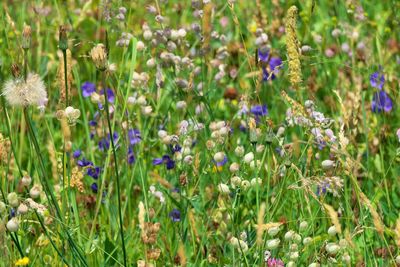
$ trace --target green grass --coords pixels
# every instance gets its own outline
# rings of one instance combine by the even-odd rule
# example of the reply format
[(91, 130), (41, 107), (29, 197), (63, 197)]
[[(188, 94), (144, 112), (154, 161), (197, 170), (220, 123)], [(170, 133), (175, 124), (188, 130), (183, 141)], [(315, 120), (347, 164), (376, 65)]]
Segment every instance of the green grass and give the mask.
[[(0, 110), (0, 244), (0, 266), (14, 266), (21, 258), (28, 257), (30, 266), (272, 266), (271, 258), (280, 259), (288, 266), (308, 266), (313, 263), (325, 266), (399, 266), (400, 224), (400, 179), (399, 92), (400, 33), (397, 1), (235, 1), (213, 1), (211, 14), (203, 3), (196, 10), (190, 1), (86, 1), (35, 1), (5, 1), (0, 12), (0, 87), (2, 92)], [(13, 106), (5, 90), (7, 81), (14, 79), (11, 70), (13, 64), (19, 65), (21, 84), (26, 80), (23, 73), (38, 73), (46, 87), (48, 102), (42, 113), (34, 104), (24, 107)], [(298, 9), (297, 27), (298, 49), (307, 44), (312, 50), (300, 52), (302, 81), (297, 91), (290, 83), (284, 27), (286, 12), (294, 4)], [(261, 69), (270, 63), (255, 62), (255, 56), (262, 45), (257, 40), (256, 25), (266, 35), (271, 57), (281, 57), (282, 63), (274, 80), (262, 81)], [(370, 76), (381, 69), (385, 78), (383, 89), (394, 104), (389, 112), (373, 112), (370, 105), (379, 89), (370, 84)], [(89, 53), (98, 43), (106, 46), (108, 66), (106, 71), (97, 70)], [(61, 25), (66, 25), (71, 60), (59, 49), (58, 30)], [(67, 105), (79, 110), (80, 115), (76, 122), (63, 123)], [(313, 100), (315, 110), (331, 120), (320, 123), (307, 110), (307, 99)], [(11, 208), (8, 194), (18, 193), (19, 203), (28, 205), (28, 212), (22, 215), (20, 205)], [(23, 25), (31, 26), (31, 47), (23, 50)], [(252, 112), (239, 112), (257, 105), (267, 105), (269, 114), (256, 115)], [(40, 186), (42, 194), (34, 200), (41, 208), (29, 206), (32, 186)], [(306, 125), (291, 124), (287, 112), (289, 107), (294, 115), (311, 121)], [(83, 95), (86, 82), (93, 83), (99, 100)], [(217, 168), (213, 157), (218, 152), (224, 152), (228, 162)], [(181, 152), (172, 151), (160, 130), (165, 130), (173, 144), (181, 147)], [(124, 32), (133, 35), (125, 47), (116, 45)], [(107, 103), (103, 88), (111, 88), (115, 99)], [(18, 222), (19, 230), (10, 232), (6, 225), (10, 220)], [(321, 162), (328, 159), (335, 161), (332, 169), (324, 170)], [(326, 250), (328, 242), (341, 246), (335, 254)], [(168, 31), (186, 29), (186, 35), (175, 38)], [(26, 172), (32, 179), (32, 184), (24, 187), (21, 181)], [(268, 240), (280, 238), (279, 247), (267, 248)], [(132, 143), (132, 129), (140, 130), (140, 141)], [(145, 22), (152, 32), (151, 40), (144, 40)], [(337, 181), (338, 176), (342, 184), (325, 186), (328, 178)], [(127, 8), (123, 20), (116, 19), (121, 7)], [(174, 221), (170, 214), (175, 209), (180, 212), (179, 221)], [(274, 236), (267, 231), (277, 224), (280, 231)], [(160, 165), (154, 165), (152, 160), (168, 155)], [(327, 231), (333, 224), (339, 232), (331, 236)], [(296, 237), (286, 241), (285, 234), (293, 230)], [(93, 168), (79, 163), (84, 158), (92, 162)], [(247, 153), (254, 153), (254, 161), (246, 163)], [(230, 171), (231, 163), (238, 163), (239, 171)], [(79, 160), (73, 157), (73, 151), (82, 150)], [(88, 175), (96, 171), (95, 167), (101, 168), (95, 179)], [(178, 109), (177, 101), (185, 101), (186, 107)], [(322, 133), (323, 145), (316, 135), (317, 128)], [(161, 23), (155, 21), (159, 11), (164, 19)], [(325, 129), (331, 129), (336, 139), (331, 139)], [(156, 66), (146, 64), (150, 58), (155, 58)], [(148, 5), (154, 6), (155, 14), (146, 11)], [(237, 175), (241, 182), (235, 185), (231, 179)], [(307, 222), (307, 229), (299, 229), (300, 222)], [(333, 29), (340, 29), (341, 35), (333, 36)], [(119, 134), (115, 139), (108, 138), (110, 132)], [(238, 146), (244, 146), (243, 155), (236, 151)], [(62, 99), (62, 89), (66, 87), (66, 101)], [(187, 86), (179, 85), (178, 79), (186, 80)], [(264, 259), (267, 249), (271, 256), (268, 262)], [(311, 243), (303, 244), (305, 237), (311, 237)], [(145, 210), (141, 218), (139, 208), (142, 204)], [(107, 21), (106, 10), (111, 12), (111, 19)], [(128, 157), (134, 155), (135, 161), (130, 164)], [(261, 184), (254, 183), (256, 178), (261, 178)], [(209, 50), (203, 49), (209, 40)], [(319, 193), (324, 184), (326, 192)], [(196, 16), (200, 9), (203, 17)]]

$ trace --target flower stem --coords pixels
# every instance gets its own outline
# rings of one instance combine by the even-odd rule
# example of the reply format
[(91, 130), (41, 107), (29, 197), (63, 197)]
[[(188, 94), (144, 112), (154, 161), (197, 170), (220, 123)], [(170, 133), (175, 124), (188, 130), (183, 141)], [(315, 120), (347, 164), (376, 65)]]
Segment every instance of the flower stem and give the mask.
[(120, 234), (121, 238), (123, 253), (124, 262), (124, 266), (127, 266), (126, 250), (125, 245), (123, 226), (122, 213), (121, 203), (120, 188), (120, 181), (118, 167), (118, 161), (116, 156), (116, 152), (113, 135), (110, 117), (109, 110), (108, 98), (105, 78), (106, 74), (103, 70), (101, 73), (102, 77), (102, 86), (104, 91), (105, 97), (105, 107), (108, 127), (109, 129), (110, 140), (113, 154), (115, 169), (114, 167), (117, 185), (118, 210), (119, 214)]
[(67, 74), (68, 76), (67, 69), (67, 50), (62, 50), (63, 55), (64, 69), (64, 73), (65, 91), (65, 98), (66, 96), (65, 103), (66, 107), (70, 106), (69, 105), (69, 94), (68, 85)]

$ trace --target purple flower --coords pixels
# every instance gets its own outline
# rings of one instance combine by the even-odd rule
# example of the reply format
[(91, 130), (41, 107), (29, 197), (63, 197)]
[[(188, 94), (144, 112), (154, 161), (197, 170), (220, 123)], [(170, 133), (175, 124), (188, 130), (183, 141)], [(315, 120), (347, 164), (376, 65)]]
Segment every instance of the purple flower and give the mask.
[(80, 157), (82, 153), (81, 150), (78, 149), (74, 151), (73, 154), (73, 158), (77, 159), (78, 158)]
[(228, 159), (225, 155), (224, 158), (221, 162), (217, 162), (213, 160), (214, 164), (218, 167), (220, 167), (224, 165), (228, 162)]
[(96, 88), (95, 84), (94, 84), (90, 82), (84, 82), (81, 87), (82, 91), (83, 98), (84, 97), (86, 98), (92, 95), (96, 90)]
[(82, 167), (93, 166), (93, 162), (90, 161), (85, 158), (82, 158), (82, 160), (78, 160), (77, 162), (78, 166)]
[(171, 159), (169, 155), (165, 155), (161, 158), (156, 158), (152, 160), (153, 165), (158, 165), (165, 164), (167, 170), (173, 169), (175, 166), (175, 161)]
[(98, 191), (98, 187), (97, 183), (92, 183), (91, 185), (91, 189), (93, 193), (97, 193)]
[(381, 91), (385, 82), (385, 78), (383, 73), (382, 72), (382, 67), (380, 67), (378, 71), (370, 75), (370, 83), (372, 87), (377, 88)]
[[(280, 57), (270, 57), (269, 49), (264, 52), (260, 50), (258, 50), (258, 56), (259, 60), (263, 63), (262, 69), (263, 73), (263, 80), (266, 81), (270, 79), (271, 78), (272, 80), (275, 79), (275, 75), (279, 72), (279, 68), (281, 67), (282, 63), (282, 61)], [(267, 69), (267, 65), (269, 65), (269, 70)], [(272, 72), (271, 74), (269, 73)]]
[[(107, 138), (102, 138), (98, 143), (98, 147), (100, 151), (104, 151), (109, 149), (110, 145), (110, 136), (109, 134)], [(114, 132), (113, 135), (114, 144), (117, 146), (116, 144), (118, 140), (118, 133), (116, 132)]]
[(180, 222), (181, 218), (181, 214), (179, 210), (175, 209), (173, 209), (169, 214), (169, 216), (173, 222)]
[(131, 145), (134, 145), (140, 142), (141, 140), (141, 134), (139, 130), (137, 129), (129, 129), (128, 132), (128, 137)]
[(87, 175), (91, 176), (94, 179), (98, 179), (99, 175), (101, 170), (100, 167), (96, 167), (98, 166), (94, 167), (88, 168), (87, 173)]
[(134, 154), (133, 149), (132, 147), (129, 147), (128, 152), (127, 158), (128, 162), (128, 164), (133, 164), (135, 162), (135, 158)]
[(250, 112), (252, 113), (256, 116), (264, 116), (268, 114), (268, 110), (266, 105), (255, 105), (257, 106), (252, 106)]
[(388, 113), (389, 112), (391, 111), (393, 107), (393, 103), (391, 99), (387, 93), (385, 91), (381, 90), (374, 94), (373, 99), (371, 104), (371, 108), (373, 112), (379, 113), (383, 111)]
[[(110, 103), (114, 103), (115, 97), (114, 92), (109, 88), (105, 89), (107, 90), (107, 94), (108, 102)], [(104, 93), (104, 89), (100, 91), (100, 94), (103, 95)]]
[(258, 51), (258, 57), (261, 62), (266, 63), (268, 62), (270, 55), (269, 51), (268, 49), (263, 52), (260, 48)]

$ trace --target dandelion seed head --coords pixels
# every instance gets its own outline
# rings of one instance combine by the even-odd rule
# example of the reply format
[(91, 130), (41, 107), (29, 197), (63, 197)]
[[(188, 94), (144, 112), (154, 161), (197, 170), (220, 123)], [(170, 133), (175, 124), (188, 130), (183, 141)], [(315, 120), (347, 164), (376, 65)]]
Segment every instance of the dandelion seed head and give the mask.
[(33, 73), (29, 73), (25, 82), (22, 78), (17, 78), (8, 80), (4, 85), (2, 94), (4, 95), (7, 102), (10, 106), (19, 107), (36, 106), (42, 108), (48, 103), (47, 94), (45, 85), (43, 81), (39, 75)]

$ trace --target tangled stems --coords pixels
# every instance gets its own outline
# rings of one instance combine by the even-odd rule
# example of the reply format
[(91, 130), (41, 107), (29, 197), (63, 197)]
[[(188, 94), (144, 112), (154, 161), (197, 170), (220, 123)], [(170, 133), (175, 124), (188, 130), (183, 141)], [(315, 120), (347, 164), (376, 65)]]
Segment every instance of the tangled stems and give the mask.
[(52, 190), (51, 190), (47, 179), (45, 179), (46, 175), (43, 158), (41, 152), (40, 154), (40, 149), (39, 144), (33, 129), (31, 119), (28, 113), (27, 108), (24, 108), (23, 112), (24, 112), (25, 119), (28, 127), (28, 131), (36, 153), (38, 157), (39, 165), (43, 176), (39, 175), (41, 183), (43, 187), (47, 197), (52, 203), (56, 211), (56, 214), (61, 223), (63, 228), (67, 235), (68, 242), (73, 249), (72, 251), (77, 253), (79, 259), (84, 266), (88, 266), (85, 259), (82, 255), (79, 249), (74, 242), (68, 231), (64, 228), (62, 215), (59, 206)]
[(102, 85), (104, 89), (105, 99), (105, 106), (108, 128), (109, 128), (109, 132), (112, 151), (114, 160), (115, 168), (114, 167), (116, 177), (117, 187), (118, 209), (119, 215), (120, 233), (122, 244), (124, 262), (124, 266), (127, 266), (127, 261), (125, 244), (124, 237), (123, 225), (122, 214), (121, 204), (120, 187), (120, 180), (118, 168), (118, 163), (116, 155), (116, 151), (114, 142), (112, 129), (109, 111), (108, 94), (106, 88), (106, 80), (105, 82), (106, 76), (105, 78), (106, 74), (104, 71), (101, 71), (102, 79)]

